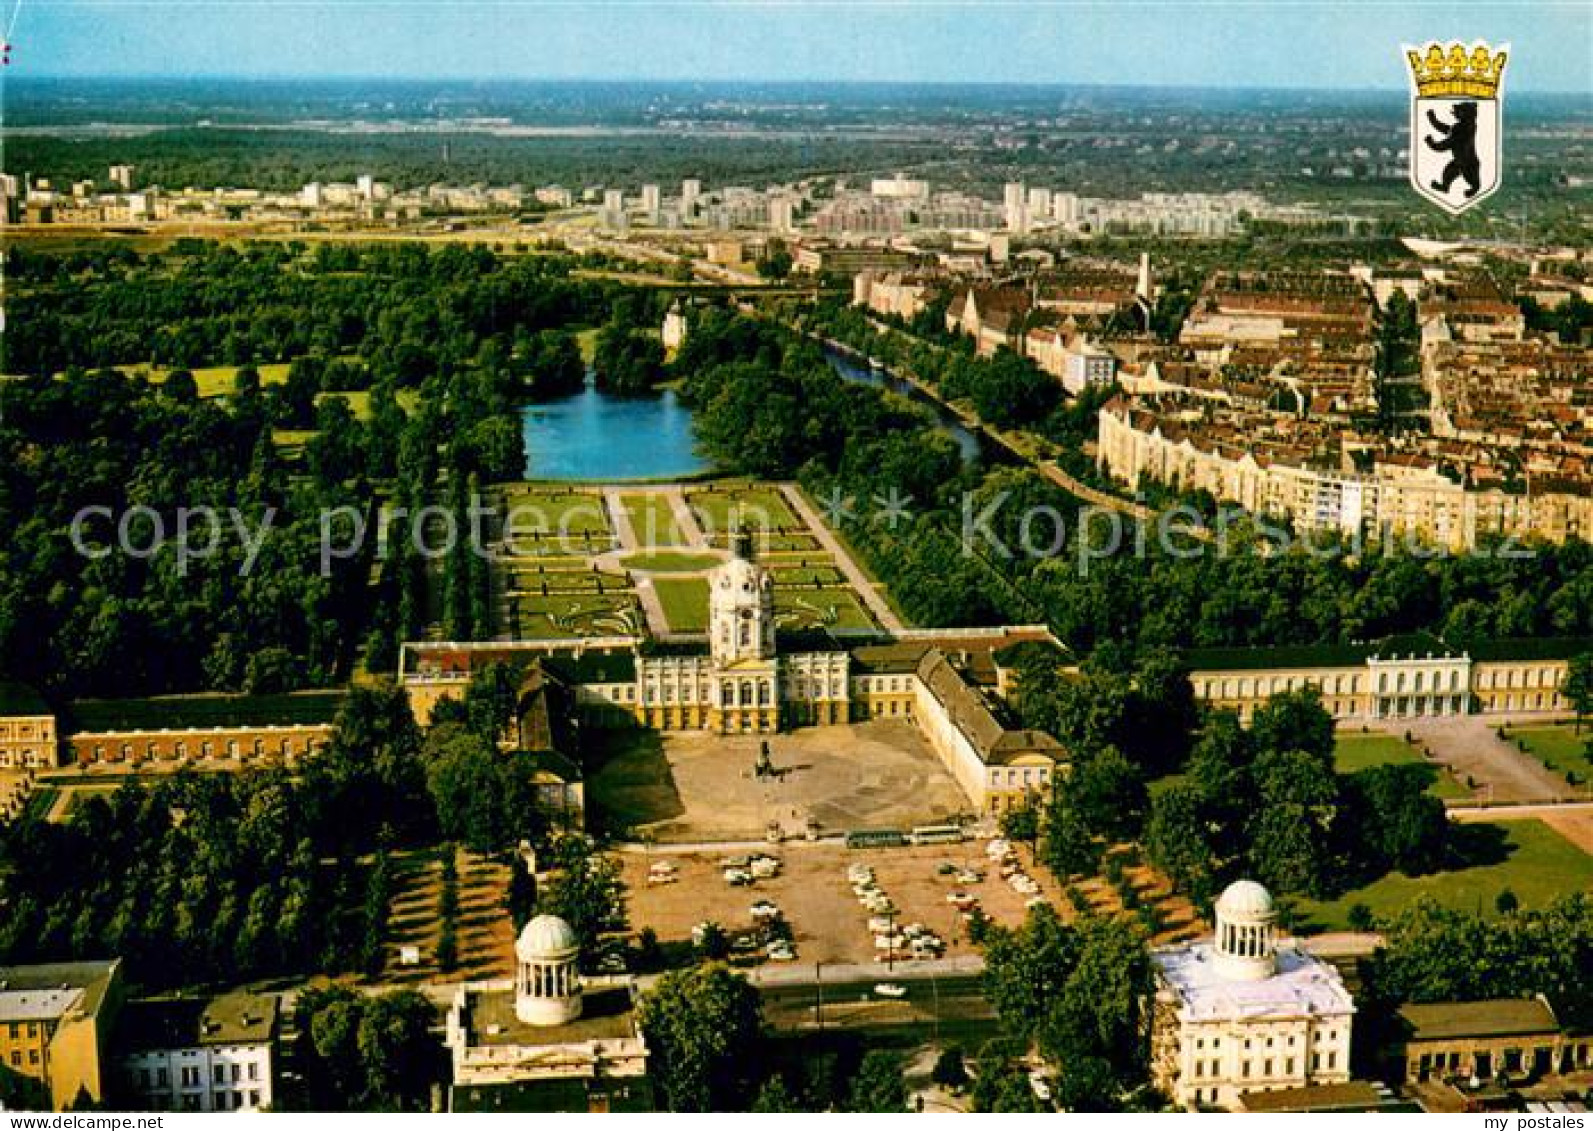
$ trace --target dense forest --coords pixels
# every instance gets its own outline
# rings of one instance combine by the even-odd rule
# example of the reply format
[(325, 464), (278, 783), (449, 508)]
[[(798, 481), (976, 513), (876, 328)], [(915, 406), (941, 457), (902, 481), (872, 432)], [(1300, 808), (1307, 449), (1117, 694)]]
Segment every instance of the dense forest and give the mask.
[[(456, 639), (489, 633), (487, 562), (461, 537), (443, 561), (429, 560), (400, 526), (384, 562), (373, 562), (374, 538), (343, 554), (361, 515), (370, 529), (383, 502), (414, 516), (428, 505), (443, 506), (463, 530), (470, 499), (491, 483), (522, 476), (525, 458), (516, 405), (580, 387), (585, 368), (569, 327), (654, 317), (652, 306), (609, 285), (575, 278), (569, 259), (498, 256), (486, 249), (400, 247), (226, 247), (193, 243), (156, 257), (115, 249), (57, 257), (17, 250), (7, 259), (13, 319), (3, 369), (28, 376), (0, 383), (0, 521), (14, 533), (0, 549), (0, 672), (60, 695), (127, 695), (203, 689), (269, 691), (336, 683), (357, 665), (389, 668), (399, 640), (438, 622)], [(183, 509), (213, 508), (220, 527), (192, 532), (215, 552), (182, 551), (177, 535)], [(73, 524), (86, 507), (107, 508), (78, 529), (95, 556), (74, 553)], [(231, 366), (218, 387), (202, 388), (189, 367)], [(120, 527), (136, 553), (102, 554)], [(338, 554), (320, 559), (327, 514)], [(286, 363), (281, 380), (262, 381), (261, 365)]]

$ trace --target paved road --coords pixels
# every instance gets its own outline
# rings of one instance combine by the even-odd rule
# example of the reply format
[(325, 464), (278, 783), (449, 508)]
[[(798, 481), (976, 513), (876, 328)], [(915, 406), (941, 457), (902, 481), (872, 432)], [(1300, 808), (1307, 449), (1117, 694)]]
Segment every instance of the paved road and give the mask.
[(841, 542), (819, 517), (800, 490), (792, 484), (782, 484), (780, 489), (788, 502), (836, 563), (852, 588), (864, 602), (880, 625), (890, 632), (902, 632), (905, 626)]
[[(996, 1013), (984, 995), (978, 973), (915, 978), (881, 968), (863, 979), (831, 980), (798, 985), (760, 986), (766, 1020), (777, 1031), (811, 1031), (823, 1028), (869, 1030), (954, 1027), (960, 1031), (996, 1028)], [(880, 996), (874, 987), (886, 982), (897, 984), (906, 992), (902, 998)]]
[(1455, 779), (1464, 785), (1469, 778), (1477, 783), (1479, 795), (1492, 803), (1527, 803), (1577, 799), (1580, 795), (1559, 776), (1546, 769), (1543, 764), (1497, 737), (1494, 728), (1502, 724), (1500, 717), (1456, 716), (1436, 718), (1391, 720), (1370, 724), (1374, 730), (1395, 734), (1411, 733), (1412, 737), (1429, 748), (1435, 760), (1448, 768)]
[(1503, 805), (1471, 805), (1449, 808), (1448, 815), (1458, 822), (1467, 823), (1529, 819), (1540, 819), (1571, 816), (1593, 816), (1593, 801), (1576, 801), (1576, 802), (1530, 803)]

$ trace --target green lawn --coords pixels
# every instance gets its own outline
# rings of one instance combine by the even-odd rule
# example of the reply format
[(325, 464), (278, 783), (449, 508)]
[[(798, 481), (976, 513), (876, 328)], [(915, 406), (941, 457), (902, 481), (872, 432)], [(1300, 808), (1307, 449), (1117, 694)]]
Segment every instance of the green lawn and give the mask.
[(587, 536), (609, 536), (610, 530), (605, 503), (601, 495), (585, 492), (513, 488), (508, 491), (506, 499), (505, 532), (514, 535), (517, 543), (531, 533), (542, 533), (557, 539), (567, 537), (584, 540)]
[[(328, 398), (339, 397), (345, 400), (356, 419), (367, 420), (370, 415), (371, 392), (364, 390), (336, 391), (317, 394), (315, 400), (317, 405)], [(413, 412), (419, 403), (420, 395), (416, 389), (401, 389), (395, 395), (395, 399), (406, 414)]]
[(1337, 736), (1335, 752), (1335, 766), (1339, 773), (1350, 773), (1381, 765), (1419, 764), (1429, 770), (1433, 776), (1427, 792), (1444, 800), (1470, 797), (1470, 792), (1452, 778), (1447, 771), (1426, 761), (1419, 752), (1401, 738), (1393, 735), (1348, 733)]
[(805, 628), (864, 629), (877, 627), (876, 622), (850, 588), (828, 588), (816, 590), (781, 590), (776, 586), (775, 595), (777, 622), (781, 628)]
[(1502, 835), (1502, 859), (1416, 878), (1395, 873), (1326, 903), (1303, 899), (1296, 901), (1304, 923), (1314, 930), (1347, 929), (1349, 909), (1357, 903), (1365, 903), (1377, 917), (1391, 916), (1420, 896), (1428, 896), (1447, 907), (1493, 915), (1498, 894), (1508, 887), (1524, 907), (1538, 907), (1565, 893), (1593, 889), (1593, 858), (1539, 820), (1527, 820), (1455, 826), (1455, 836), (1468, 839)]
[(673, 508), (668, 497), (658, 494), (644, 493), (621, 495), (621, 502), (640, 548), (647, 549), (663, 546), (684, 546), (687, 541), (677, 524)]
[(1506, 739), (1524, 744), (1528, 753), (1542, 762), (1549, 769), (1562, 777), (1569, 773), (1575, 775), (1578, 782), (1586, 782), (1593, 773), (1593, 763), (1588, 754), (1588, 744), (1593, 741), (1593, 729), (1584, 728), (1582, 735), (1576, 735), (1572, 726), (1543, 726), (1506, 730)]
[(589, 635), (619, 634), (633, 631), (638, 614), (633, 614), (634, 600), (630, 594), (593, 594), (559, 593), (546, 596), (528, 596), (513, 598), (511, 604), (515, 619), (514, 631), (518, 638), (565, 638)]
[(845, 587), (845, 577), (838, 568), (829, 564), (811, 564), (803, 566), (788, 566), (775, 562), (768, 562), (777, 587), (787, 586), (792, 587), (816, 586), (827, 587)]
[(708, 621), (708, 587), (706, 579), (694, 578), (677, 579), (664, 577), (653, 582), (671, 631), (690, 632), (706, 630)]
[(749, 486), (726, 489), (716, 488), (691, 492), (688, 499), (706, 533), (722, 535), (729, 531), (732, 521), (736, 520), (745, 528), (756, 533), (800, 528), (800, 523), (777, 488)]
[(645, 572), (669, 573), (674, 572), (697, 572), (709, 570), (721, 564), (722, 559), (713, 555), (663, 551), (663, 552), (634, 554), (621, 559), (621, 564), (628, 569)]
[[(235, 379), (239, 366), (217, 366), (189, 369), (194, 376), (200, 398), (209, 398), (227, 395), (234, 391)], [(286, 381), (289, 363), (264, 363), (255, 366), (260, 375), (262, 386)], [(143, 365), (117, 366), (124, 373), (146, 375), (157, 384), (163, 382), (172, 369)]]

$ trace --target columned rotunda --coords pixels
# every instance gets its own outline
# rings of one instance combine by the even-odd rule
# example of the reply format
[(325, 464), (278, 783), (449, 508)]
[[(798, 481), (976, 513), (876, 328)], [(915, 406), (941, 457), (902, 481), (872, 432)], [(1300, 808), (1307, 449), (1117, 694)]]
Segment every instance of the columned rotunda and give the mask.
[(1275, 948), (1275, 930), (1276, 912), (1272, 899), (1264, 887), (1252, 881), (1242, 880), (1229, 885), (1216, 904), (1216, 934), (1214, 944), (1214, 958), (1219, 973), (1225, 978), (1236, 981), (1254, 981), (1272, 976), (1276, 971)]
[(572, 928), (557, 916), (541, 915), (528, 922), (516, 943), (515, 1015), (524, 1023), (539, 1026), (558, 1026), (577, 1019), (582, 1014), (582, 988), (578, 970), (579, 945)]

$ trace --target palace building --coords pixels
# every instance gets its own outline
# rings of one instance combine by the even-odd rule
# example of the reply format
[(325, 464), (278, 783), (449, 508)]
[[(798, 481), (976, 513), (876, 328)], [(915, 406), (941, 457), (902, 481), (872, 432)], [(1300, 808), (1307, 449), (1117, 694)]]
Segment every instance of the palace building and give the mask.
[(0, 769), (33, 769), (54, 768), (57, 757), (56, 720), (54, 714), (38, 693), (20, 684), (0, 682)]
[(1247, 1094), (1349, 1082), (1353, 1001), (1336, 968), (1308, 953), (1297, 941), (1276, 938), (1276, 910), (1270, 894), (1260, 885), (1243, 879), (1228, 886), (1215, 905), (1216, 930), (1214, 938), (1157, 949), (1152, 953), (1156, 990), (1152, 1011), (1151, 1068), (1154, 1084), (1184, 1107), (1236, 1109)]
[(709, 574), (709, 623), (704, 636), (663, 641), (640, 635), (563, 640), (463, 643), (411, 642), (404, 646), (399, 673), (419, 721), (426, 723), (440, 698), (462, 695), (473, 673), (495, 661), (535, 661), (571, 690), (580, 715), (593, 723), (640, 725), (663, 731), (704, 730), (721, 734), (771, 734), (787, 728), (893, 718), (915, 722), (980, 813), (998, 813), (1048, 789), (1052, 777), (1065, 762), (1065, 752), (1053, 737), (1013, 725), (1002, 698), (1009, 683), (1017, 647), (1061, 648), (1045, 626), (897, 631), (849, 637), (845, 643), (824, 632), (789, 632), (778, 625), (773, 574), (751, 558), (743, 539), (737, 538), (730, 558)]
[(1266, 648), (1196, 649), (1185, 655), (1195, 696), (1207, 705), (1236, 711), (1245, 721), (1273, 694), (1313, 687), (1320, 692), (1324, 707), (1339, 721), (1409, 719), (1465, 715), (1564, 713), (1571, 707), (1562, 690), (1570, 658), (1593, 649), (1593, 640), (1581, 638), (1480, 641), (1462, 648), (1427, 633), (1364, 644)]

